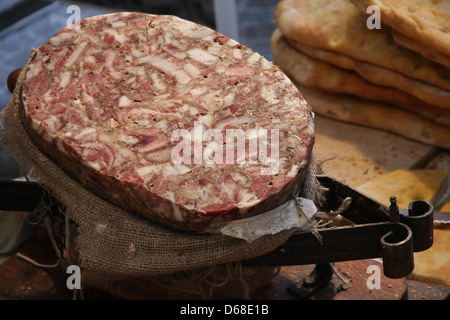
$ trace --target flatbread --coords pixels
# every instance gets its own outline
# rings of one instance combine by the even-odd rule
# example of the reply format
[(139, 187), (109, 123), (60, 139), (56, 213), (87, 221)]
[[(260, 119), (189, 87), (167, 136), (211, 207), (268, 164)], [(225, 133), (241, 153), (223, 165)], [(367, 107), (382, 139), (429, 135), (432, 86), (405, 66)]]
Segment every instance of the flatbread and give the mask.
[[(424, 103), (410, 95), (396, 89), (392, 88), (375, 85), (365, 80), (354, 72), (340, 69), (329, 64), (309, 57), (292, 47), (281, 34), (278, 29), (272, 34), (271, 44), (271, 48), (275, 63), (288, 75), (297, 83), (304, 86), (329, 92), (350, 94), (368, 99), (387, 102), (401, 106), (406, 109), (410, 110), (414, 107), (421, 115), (426, 116), (433, 122), (437, 116), (444, 118), (443, 114), (434, 114), (424, 107)], [(446, 121), (450, 122), (448, 117)]]
[(409, 139), (430, 145), (450, 150), (450, 127), (442, 125), (413, 113), (404, 110), (388, 104), (376, 102), (353, 96), (320, 91), (297, 84), (302, 93), (311, 106), (314, 112), (341, 121), (372, 127), (394, 133)]
[(390, 196), (397, 196), (397, 204), (400, 209), (408, 209), (410, 202), (421, 199), (429, 202), (435, 205), (446, 185), (449, 170), (443, 169), (398, 169), (383, 175), (358, 187), (359, 191), (380, 202), (388, 206), (390, 205)]
[[(361, 192), (377, 200), (386, 205), (390, 204), (389, 197), (394, 194), (397, 198), (397, 203), (400, 209), (407, 209), (410, 202), (419, 199), (425, 200), (435, 205), (448, 180), (448, 174), (449, 170), (443, 169), (430, 169), (417, 169), (413, 170), (401, 169), (390, 172), (378, 177), (367, 183), (356, 188)], [(433, 233), (433, 243), (432, 247), (424, 251), (414, 253), (414, 262), (415, 266), (413, 272), (407, 277), (417, 280), (446, 285), (450, 286), (450, 224), (435, 223)]]
[(300, 41), (308, 45), (337, 52), (348, 56), (393, 70), (409, 77), (429, 83), (444, 89), (450, 90), (450, 69), (429, 60), (417, 53), (398, 45), (392, 38), (391, 28), (383, 25), (381, 29), (368, 29), (366, 23), (368, 16), (362, 12), (348, 0), (283, 0), (277, 6), (274, 13), (274, 21), (285, 37)]
[(450, 2), (447, 0), (398, 0), (394, 1), (390, 0), (351, 0), (361, 11), (366, 12), (367, 7), (371, 5), (379, 6), (382, 22), (405, 35), (427, 46), (450, 56)]
[(450, 67), (450, 56), (449, 56), (434, 49), (426, 46), (411, 38), (404, 35), (396, 30), (392, 30), (393, 38), (395, 42), (404, 47), (417, 52), (429, 59), (445, 66), (446, 67)]
[(445, 285), (450, 287), (450, 226), (434, 227), (433, 243), (432, 247), (424, 251), (414, 253), (414, 262), (415, 266), (413, 272), (408, 277), (408, 278), (420, 281)]
[[(313, 58), (324, 61), (341, 68), (355, 71), (366, 80), (377, 85), (393, 87), (416, 97), (416, 98), (429, 104), (441, 108), (448, 108), (445, 111), (446, 117), (450, 120), (450, 92), (446, 90), (428, 84), (405, 76), (392, 70), (365, 62), (328, 50), (312, 47), (291, 39), (286, 38), (293, 47)], [(435, 110), (438, 114), (440, 110)], [(450, 121), (447, 124), (450, 125)]]

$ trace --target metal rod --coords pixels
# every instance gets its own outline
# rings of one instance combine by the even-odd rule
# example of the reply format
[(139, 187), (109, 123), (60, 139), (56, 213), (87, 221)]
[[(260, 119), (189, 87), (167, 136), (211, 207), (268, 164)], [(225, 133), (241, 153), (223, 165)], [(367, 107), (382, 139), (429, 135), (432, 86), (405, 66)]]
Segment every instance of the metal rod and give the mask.
[[(411, 231), (408, 226), (401, 223), (373, 223), (375, 224), (357, 225), (349, 227), (329, 228), (317, 231), (320, 237), (320, 241), (313, 232), (299, 232), (294, 234), (286, 243), (276, 250), (268, 254), (241, 262), (245, 265), (283, 266), (292, 265), (320, 264), (333, 262), (344, 261), (359, 260), (373, 258), (384, 258), (392, 261), (390, 268), (397, 269), (395, 262), (397, 258), (396, 254), (390, 255), (386, 254), (386, 246), (397, 249), (394, 253), (401, 254), (402, 260), (406, 255), (412, 259), (403, 260), (401, 270), (388, 270), (388, 274), (399, 274), (403, 272), (406, 277), (411, 271), (410, 269), (413, 264), (412, 256), (408, 252), (412, 253), (412, 242)], [(379, 240), (388, 235), (390, 235), (384, 243)]]

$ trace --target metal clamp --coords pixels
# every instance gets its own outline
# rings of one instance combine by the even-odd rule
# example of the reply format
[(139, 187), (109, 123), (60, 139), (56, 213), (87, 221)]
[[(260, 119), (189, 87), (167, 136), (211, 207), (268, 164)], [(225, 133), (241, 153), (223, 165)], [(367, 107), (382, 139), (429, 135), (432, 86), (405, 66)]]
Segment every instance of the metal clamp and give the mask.
[(296, 232), (279, 248), (265, 255), (241, 262), (245, 265), (260, 266), (284, 266), (316, 264), (316, 268), (300, 282), (296, 282), (290, 286), (290, 291), (303, 297), (307, 297), (326, 285), (330, 280), (329, 264), (334, 262), (378, 258), (383, 258), (383, 273), (390, 278), (400, 278), (405, 277), (411, 273), (414, 267), (414, 260), (413, 253), (426, 250), (433, 245), (433, 206), (427, 201), (417, 200), (410, 203), (409, 208), (406, 212), (398, 209), (395, 196), (390, 198), (392, 204), (388, 207), (364, 195), (344, 184), (327, 176), (322, 176), (318, 178), (322, 186), (328, 189), (322, 210), (332, 211), (337, 209), (343, 200), (351, 196), (351, 203), (341, 215), (355, 224), (347, 226), (318, 229), (316, 232)]

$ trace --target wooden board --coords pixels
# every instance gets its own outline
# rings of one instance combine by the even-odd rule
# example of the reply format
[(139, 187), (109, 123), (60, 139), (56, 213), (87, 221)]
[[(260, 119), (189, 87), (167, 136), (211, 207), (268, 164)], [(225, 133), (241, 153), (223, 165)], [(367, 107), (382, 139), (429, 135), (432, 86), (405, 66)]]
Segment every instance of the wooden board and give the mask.
[[(389, 279), (382, 274), (382, 265), (373, 259), (365, 260), (342, 262), (335, 263), (336, 268), (341, 275), (348, 283), (348, 289), (341, 289), (342, 282), (335, 273), (330, 282), (324, 287), (307, 299), (312, 300), (400, 300), (407, 297), (407, 283), (405, 278), (397, 279)], [(255, 289), (249, 298), (253, 300), (303, 300), (305, 299), (289, 291), (288, 288), (296, 279), (305, 275), (313, 270), (314, 265), (308, 265), (304, 266), (292, 266), (282, 267), (276, 277), (272, 279), (269, 283), (261, 288)], [(183, 299), (202, 300), (201, 296), (192, 294), (146, 282), (144, 287), (142, 280), (132, 282), (122, 282), (120, 286), (120, 290), (114, 290), (115, 295), (121, 299), (145, 300), (164, 299), (174, 299), (178, 300)], [(380, 280), (380, 287), (372, 289), (367, 287), (367, 280), (372, 273), (367, 273), (367, 268), (371, 265), (377, 266), (381, 269)], [(222, 296), (219, 294), (214, 294), (214, 288), (213, 291), (212, 300), (216, 300), (241, 299), (238, 297)]]
[[(407, 283), (405, 278), (397, 279), (389, 279), (382, 274), (382, 264), (375, 260), (369, 259), (365, 260), (341, 262), (335, 263), (335, 266), (342, 278), (348, 282), (347, 286), (344, 286), (342, 281), (335, 273), (328, 285), (311, 296), (309, 299), (314, 300), (399, 300), (407, 298)], [(255, 296), (259, 298), (266, 298), (269, 296), (277, 296), (277, 291), (279, 299), (299, 299), (295, 294), (287, 294), (279, 289), (284, 288), (284, 289), (292, 283), (293, 279), (300, 278), (313, 270), (314, 265), (305, 265), (307, 266), (286, 267), (282, 269), (278, 278), (259, 292)], [(372, 273), (367, 271), (370, 265), (380, 268), (381, 272), (379, 282), (380, 286), (375, 288), (368, 287), (367, 282)]]
[(360, 185), (380, 175), (400, 168), (407, 169), (423, 167), (432, 157), (438, 153), (438, 148), (413, 141), (388, 132), (363, 126), (346, 123), (331, 119), (317, 114), (315, 118), (316, 136), (316, 142), (314, 148), (319, 165), (325, 173), (355, 188)]
[[(399, 279), (390, 279), (381, 274), (380, 283), (380, 289), (369, 289), (366, 284), (368, 276), (372, 275), (366, 271), (369, 265), (381, 265), (375, 260), (370, 259), (357, 261), (339, 262), (335, 265), (341, 276), (349, 282), (349, 287), (346, 291), (338, 289), (341, 282), (335, 274), (330, 283), (322, 290), (314, 295), (310, 299), (323, 300), (380, 300), (419, 299), (442, 300), (450, 296), (450, 287), (433, 284), (421, 283), (403, 278)], [(16, 256), (12, 256), (0, 266), (0, 300), (29, 300), (33, 299), (46, 300), (70, 300), (74, 297), (73, 292), (66, 287), (66, 281), (68, 276), (62, 268), (40, 268)], [(84, 299), (89, 300), (121, 300), (125, 299), (142, 300), (202, 300), (202, 297), (187, 293), (160, 287), (156, 285), (144, 287), (135, 282), (121, 284), (120, 289), (113, 292), (99, 288), (89, 287), (84, 290)], [(288, 292), (287, 287), (296, 279), (312, 270), (312, 265), (298, 266), (282, 267), (278, 275), (264, 287), (255, 290), (250, 298), (256, 300), (300, 300), (301, 298)], [(20, 250), (21, 253), (40, 263), (51, 264), (55, 262), (54, 250), (33, 240)], [(412, 292), (408, 294), (410, 282), (412, 286)]]

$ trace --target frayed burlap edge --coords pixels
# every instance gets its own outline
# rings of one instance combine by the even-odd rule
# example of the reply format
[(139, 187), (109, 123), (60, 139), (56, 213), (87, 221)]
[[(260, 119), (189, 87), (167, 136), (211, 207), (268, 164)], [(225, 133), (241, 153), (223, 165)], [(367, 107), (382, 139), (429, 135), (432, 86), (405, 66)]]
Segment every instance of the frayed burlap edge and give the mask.
[[(99, 282), (114, 282), (139, 277), (152, 277), (167, 276), (188, 270), (195, 270), (213, 268), (218, 265), (228, 264), (262, 255), (274, 250), (285, 242), (295, 230), (286, 230), (274, 235), (264, 236), (250, 243), (243, 240), (222, 235), (188, 234), (171, 230), (151, 223), (135, 215), (121, 209), (97, 197), (84, 188), (81, 184), (70, 177), (55, 163), (39, 150), (29, 137), (22, 124), (19, 111), (22, 106), (21, 97), (26, 71), (36, 52), (32, 50), (31, 57), (19, 76), (15, 90), (9, 103), (2, 113), (5, 121), (5, 136), (4, 141), (8, 152), (17, 160), (24, 176), (40, 184), (65, 206), (66, 221), (72, 220), (78, 225), (78, 235), (76, 241), (76, 250), (78, 254), (78, 262), (83, 270), (83, 284)], [(311, 199), (317, 199), (316, 189), (318, 184), (315, 178), (316, 168), (313, 154), (301, 196)]]

